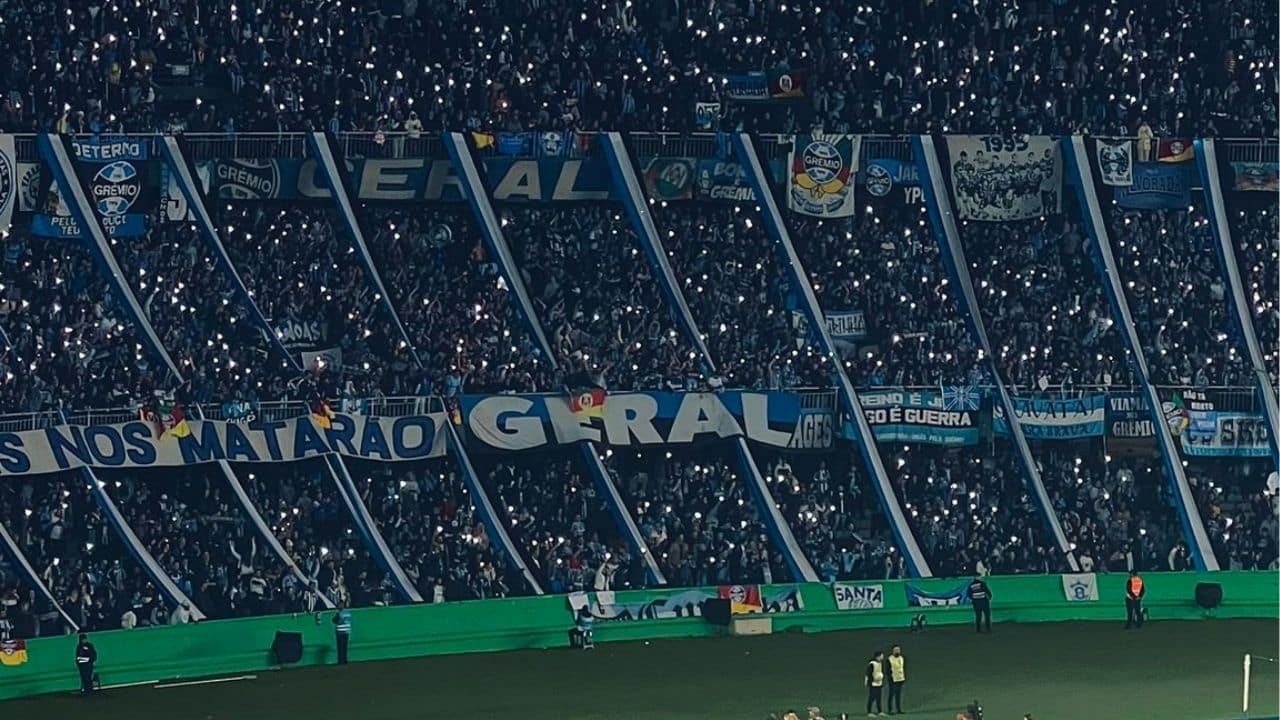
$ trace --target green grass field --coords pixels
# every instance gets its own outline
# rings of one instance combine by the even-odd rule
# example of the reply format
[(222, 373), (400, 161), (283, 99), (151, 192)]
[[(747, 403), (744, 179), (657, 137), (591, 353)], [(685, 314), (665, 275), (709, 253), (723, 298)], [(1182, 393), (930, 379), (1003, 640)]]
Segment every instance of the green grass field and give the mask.
[[(258, 673), (258, 679), (169, 689), (142, 687), (108, 690), (93, 698), (59, 695), (0, 703), (2, 717), (44, 719), (85, 717), (94, 720), (404, 720), (459, 718), (694, 720), (762, 720), (770, 714), (817, 704), (829, 720), (844, 712), (864, 718), (861, 672), (872, 649), (901, 642), (908, 658), (907, 714), (920, 720), (949, 720), (974, 697), (984, 703), (986, 720), (1019, 720), (1028, 711), (1038, 720), (1216, 720), (1240, 717), (1241, 663), (1244, 652), (1278, 658), (1280, 623), (1273, 620), (1154, 622), (1139, 631), (1123, 631), (1118, 623), (997, 624), (994, 634), (978, 636), (966, 627), (932, 628), (922, 634), (886, 630), (602, 644), (592, 651), (551, 650), (451, 656)], [(1255, 665), (1252, 718), (1280, 714), (1276, 664)]]

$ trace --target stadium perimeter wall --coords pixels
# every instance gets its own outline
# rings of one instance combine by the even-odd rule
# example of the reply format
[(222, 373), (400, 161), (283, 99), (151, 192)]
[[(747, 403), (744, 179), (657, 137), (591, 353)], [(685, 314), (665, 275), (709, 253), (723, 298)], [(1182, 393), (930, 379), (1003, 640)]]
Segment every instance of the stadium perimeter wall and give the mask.
[[(276, 667), (271, 649), (275, 631), (301, 632), (303, 639), (302, 666), (335, 662), (332, 612), (214, 621), (188, 625), (94, 633), (91, 637), (99, 652), (98, 671), (105, 685), (268, 670)], [(357, 661), (565, 646), (573, 618), (564, 595), (354, 610), (351, 659)], [(1152, 619), (1276, 618), (1280, 599), (1277, 572), (1220, 572), (1146, 575), (1147, 605)], [(931, 625), (971, 623), (972, 613), (966, 606), (920, 608), (907, 605), (906, 583), (926, 592), (946, 592), (968, 582), (962, 578), (857, 583), (884, 587), (884, 608), (838, 611), (830, 586), (819, 583), (802, 584), (803, 611), (771, 615), (775, 632), (812, 632), (906, 626), (913, 615), (925, 611)], [(1099, 602), (1066, 602), (1060, 575), (991, 577), (994, 622), (1123, 621), (1123, 574), (1099, 574)], [(28, 662), (18, 666), (0, 666), (0, 699), (76, 689), (79, 681), (73, 662), (75, 636), (31, 640), (27, 644)], [(596, 623), (596, 642), (723, 635), (699, 617)], [(1201, 610), (1193, 599), (1198, 582), (1221, 583), (1224, 602), (1214, 610)], [(671, 591), (617, 592), (618, 601), (642, 601)]]

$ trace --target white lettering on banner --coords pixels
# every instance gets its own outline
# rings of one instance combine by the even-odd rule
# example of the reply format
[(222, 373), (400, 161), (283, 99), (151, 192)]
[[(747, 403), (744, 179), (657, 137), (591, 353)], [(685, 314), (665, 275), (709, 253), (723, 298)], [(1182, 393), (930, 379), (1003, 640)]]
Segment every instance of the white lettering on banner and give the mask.
[(795, 433), (803, 432), (799, 420), (789, 432), (769, 428), (769, 394), (740, 392), (743, 416), (740, 421), (716, 393), (684, 393), (679, 395), (678, 405), (659, 428), (659, 407), (655, 398), (644, 393), (624, 393), (609, 395), (601, 410), (600, 424), (572, 412), (568, 398), (561, 396), (540, 396), (535, 399), (516, 396), (491, 396), (478, 399), (466, 414), (465, 422), (472, 436), (489, 447), (504, 450), (525, 450), (554, 444), (569, 444), (585, 440), (616, 446), (686, 443), (717, 438), (741, 437), (775, 447), (830, 447), (830, 420), (822, 437), (809, 438), (805, 444), (796, 445)]
[(1052, 137), (1022, 135), (1004, 136), (980, 136), (958, 135), (948, 137), (946, 141), (951, 163), (951, 179), (959, 218), (986, 221), (1006, 221), (1027, 219), (1061, 211), (1063, 161), (1059, 146)]
[(879, 609), (884, 607), (884, 593), (882, 585), (860, 585), (841, 582), (833, 584), (833, 591), (836, 605), (839, 610), (854, 610)]
[(111, 160), (119, 158), (134, 159), (145, 157), (143, 146), (140, 142), (120, 139), (114, 139), (109, 142), (100, 144), (84, 142), (72, 142), (73, 151), (77, 159), (90, 160)]
[(48, 473), (84, 467), (129, 468), (184, 466), (222, 460), (233, 462), (287, 462), (334, 453), (350, 457), (384, 461), (404, 461), (438, 457), (445, 455), (444, 412), (427, 415), (377, 418), (336, 414), (325, 429), (309, 415), (281, 421), (262, 420), (249, 423), (217, 421), (187, 421), (185, 433), (173, 427), (157, 437), (153, 425), (139, 420), (122, 424), (85, 426), (67, 425), (38, 430), (0, 433), (0, 476)]
[(837, 313), (829, 313), (825, 315), (829, 333), (835, 337), (861, 338), (866, 335), (865, 317), (863, 313), (859, 311)]

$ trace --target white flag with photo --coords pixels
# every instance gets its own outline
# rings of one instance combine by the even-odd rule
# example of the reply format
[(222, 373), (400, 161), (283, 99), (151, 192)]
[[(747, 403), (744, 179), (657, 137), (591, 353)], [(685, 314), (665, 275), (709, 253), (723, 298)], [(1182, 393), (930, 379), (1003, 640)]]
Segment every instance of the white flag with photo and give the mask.
[(14, 134), (0, 134), (0, 233), (8, 233), (12, 225), (13, 216), (19, 197), (17, 177), (16, 172), (17, 166)]
[(1090, 602), (1099, 600), (1096, 578), (1095, 573), (1079, 573), (1077, 574), (1065, 574), (1061, 576), (1064, 595), (1068, 602)]
[(1096, 157), (1102, 181), (1105, 185), (1130, 187), (1133, 183), (1133, 142), (1129, 140), (1096, 140)]
[(963, 219), (1000, 222), (1029, 219), (1061, 212), (1063, 165), (1060, 147), (1053, 137), (1023, 135), (1003, 136), (958, 135), (946, 138), (951, 165), (951, 176), (957, 214)]

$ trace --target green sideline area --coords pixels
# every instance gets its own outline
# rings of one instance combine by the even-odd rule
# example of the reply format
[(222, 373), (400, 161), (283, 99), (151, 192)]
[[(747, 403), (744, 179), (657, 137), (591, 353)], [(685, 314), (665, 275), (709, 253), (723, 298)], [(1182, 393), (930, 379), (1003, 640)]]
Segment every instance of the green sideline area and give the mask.
[[(116, 690), (94, 699), (94, 718), (254, 718), (286, 720), (309, 718), (420, 718), (452, 713), (481, 717), (764, 717), (788, 706), (814, 704), (839, 711), (860, 710), (860, 670), (871, 649), (900, 640), (910, 648), (916, 718), (951, 717), (972, 696), (984, 701), (992, 720), (1034, 712), (1037, 718), (1239, 718), (1242, 655), (1277, 657), (1277, 574), (1224, 572), (1212, 574), (1152, 574), (1146, 577), (1151, 623), (1140, 631), (1123, 631), (1122, 575), (1098, 575), (1098, 602), (1066, 602), (1059, 576), (992, 577), (996, 633), (975, 637), (967, 626), (972, 615), (966, 607), (908, 608), (903, 581), (882, 581), (884, 608), (838, 611), (829, 586), (802, 585), (803, 611), (773, 615), (774, 636), (700, 640), (723, 632), (698, 617), (598, 623), (596, 651), (563, 650), (572, 618), (564, 596), (356, 610), (351, 652), (353, 661), (419, 659), (276, 671), (270, 648), (276, 630), (301, 632), (304, 644), (303, 666), (333, 663), (333, 633), (328, 614), (282, 616), (95, 634), (104, 685), (254, 672), (257, 680), (171, 689), (144, 687)], [(0, 704), (11, 717), (74, 717), (82, 711), (63, 692), (76, 687), (72, 637), (30, 641), (26, 665), (0, 668), (0, 695), (7, 698), (42, 693), (61, 694)], [(1254, 668), (1254, 717), (1276, 714), (1276, 665), (1261, 663)], [(1222, 606), (1206, 612), (1193, 602), (1197, 582), (1221, 583)], [(910, 582), (922, 591), (945, 592), (965, 582), (955, 579)], [(930, 626), (922, 635), (905, 632), (911, 615), (926, 612)], [(617, 593), (619, 601), (646, 600), (655, 593)]]
[[(991, 635), (976, 635), (966, 626), (935, 627), (913, 635), (898, 629), (709, 639), (672, 639), (601, 644), (591, 651), (560, 649), (449, 656), (260, 672), (256, 680), (166, 689), (143, 687), (113, 690), (87, 700), (66, 693), (0, 703), (4, 717), (112, 720), (423, 720), (442, 718), (541, 720), (765, 720), (769, 715), (817, 704), (830, 720), (847, 711), (852, 719), (865, 717), (860, 672), (871, 649), (900, 641), (908, 657), (908, 684), (904, 694), (908, 720), (950, 720), (971, 699), (983, 702), (986, 720), (1019, 720), (1028, 711), (1038, 720), (1223, 720), (1240, 718), (1241, 658), (1246, 650), (1276, 658), (1278, 625), (1275, 620), (1212, 620), (1203, 622), (1156, 621), (1137, 631), (1124, 631), (1120, 622), (997, 625)], [(1252, 719), (1278, 714), (1275, 665), (1255, 668)]]

